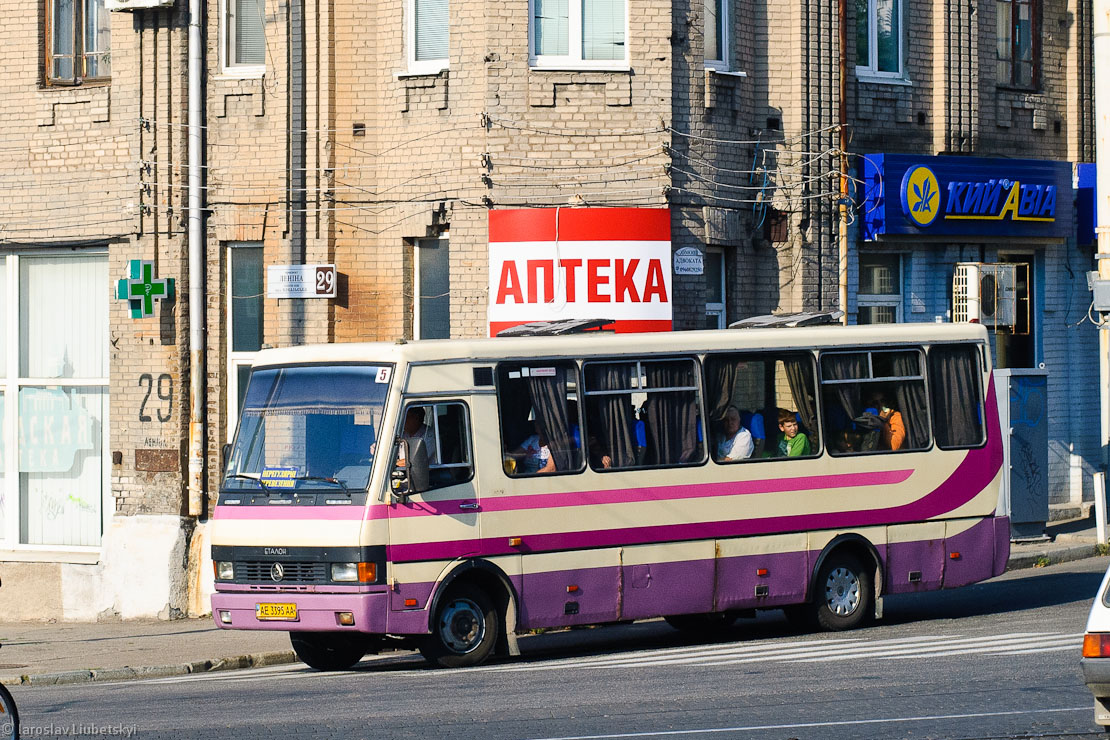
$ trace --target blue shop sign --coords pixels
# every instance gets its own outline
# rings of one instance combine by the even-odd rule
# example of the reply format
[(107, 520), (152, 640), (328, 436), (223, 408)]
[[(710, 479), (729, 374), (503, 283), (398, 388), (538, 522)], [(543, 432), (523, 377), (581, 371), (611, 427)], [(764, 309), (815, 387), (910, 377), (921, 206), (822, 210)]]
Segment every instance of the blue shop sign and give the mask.
[(1071, 232), (1072, 167), (1068, 162), (883, 154), (861, 155), (864, 192), (860, 210), (864, 241), (872, 241), (883, 235), (950, 236), (1067, 237)]

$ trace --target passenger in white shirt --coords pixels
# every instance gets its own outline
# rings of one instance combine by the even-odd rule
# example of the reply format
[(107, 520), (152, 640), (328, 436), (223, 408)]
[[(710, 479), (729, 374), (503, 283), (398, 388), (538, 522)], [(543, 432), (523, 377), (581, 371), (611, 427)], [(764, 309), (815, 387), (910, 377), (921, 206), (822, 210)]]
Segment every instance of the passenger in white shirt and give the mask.
[(730, 405), (726, 410), (723, 421), (724, 427), (723, 437), (718, 444), (716, 458), (718, 462), (732, 461), (749, 458), (755, 449), (751, 434), (748, 430), (741, 425), (739, 409)]

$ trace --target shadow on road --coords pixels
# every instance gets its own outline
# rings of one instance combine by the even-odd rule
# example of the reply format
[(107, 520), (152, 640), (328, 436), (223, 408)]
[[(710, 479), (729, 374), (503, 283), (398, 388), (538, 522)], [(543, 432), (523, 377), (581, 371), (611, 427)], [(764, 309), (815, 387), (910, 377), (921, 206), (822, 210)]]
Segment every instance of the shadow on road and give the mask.
[[(1092, 601), (1102, 577), (1102, 570), (1095, 572), (1055, 572), (1051, 570), (1007, 577), (963, 588), (914, 594), (891, 595), (884, 598), (884, 617), (876, 626), (882, 627), (1011, 613)], [(626, 652), (793, 637), (814, 633), (800, 630), (786, 620), (781, 610), (766, 610), (753, 619), (742, 619), (730, 628), (703, 634), (677, 631), (661, 620), (556, 630), (519, 637), (522, 656), (496, 662), (527, 662), (615, 654)], [(433, 669), (417, 655), (404, 651), (380, 656), (361, 665), (354, 670), (381, 672)]]

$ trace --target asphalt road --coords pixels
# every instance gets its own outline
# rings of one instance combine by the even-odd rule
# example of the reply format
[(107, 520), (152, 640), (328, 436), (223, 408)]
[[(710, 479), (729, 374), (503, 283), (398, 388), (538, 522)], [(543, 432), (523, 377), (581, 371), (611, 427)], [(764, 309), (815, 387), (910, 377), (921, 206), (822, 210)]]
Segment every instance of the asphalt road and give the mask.
[(414, 653), (398, 652), (368, 659), (353, 671), (325, 674), (297, 665), (143, 681), (15, 689), (26, 737), (249, 738), (511, 738), (524, 740), (584, 738), (821, 738), (1102, 738), (1079, 669), (1079, 651), (1088, 608), (1108, 560), (1102, 558), (1007, 574), (986, 584), (953, 591), (887, 599), (882, 622), (850, 633), (797, 633), (776, 610), (740, 623), (719, 640), (693, 639), (657, 621), (524, 637), (522, 657), (474, 669), (432, 670)]

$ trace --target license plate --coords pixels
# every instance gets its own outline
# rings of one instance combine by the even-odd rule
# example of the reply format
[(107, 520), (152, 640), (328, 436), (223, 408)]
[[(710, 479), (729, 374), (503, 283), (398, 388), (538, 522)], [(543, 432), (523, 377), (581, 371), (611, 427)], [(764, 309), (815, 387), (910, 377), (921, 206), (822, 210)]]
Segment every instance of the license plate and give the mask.
[(298, 619), (297, 609), (297, 605), (293, 603), (258, 603), (256, 609), (256, 618), (260, 620), (283, 620), (294, 621)]

